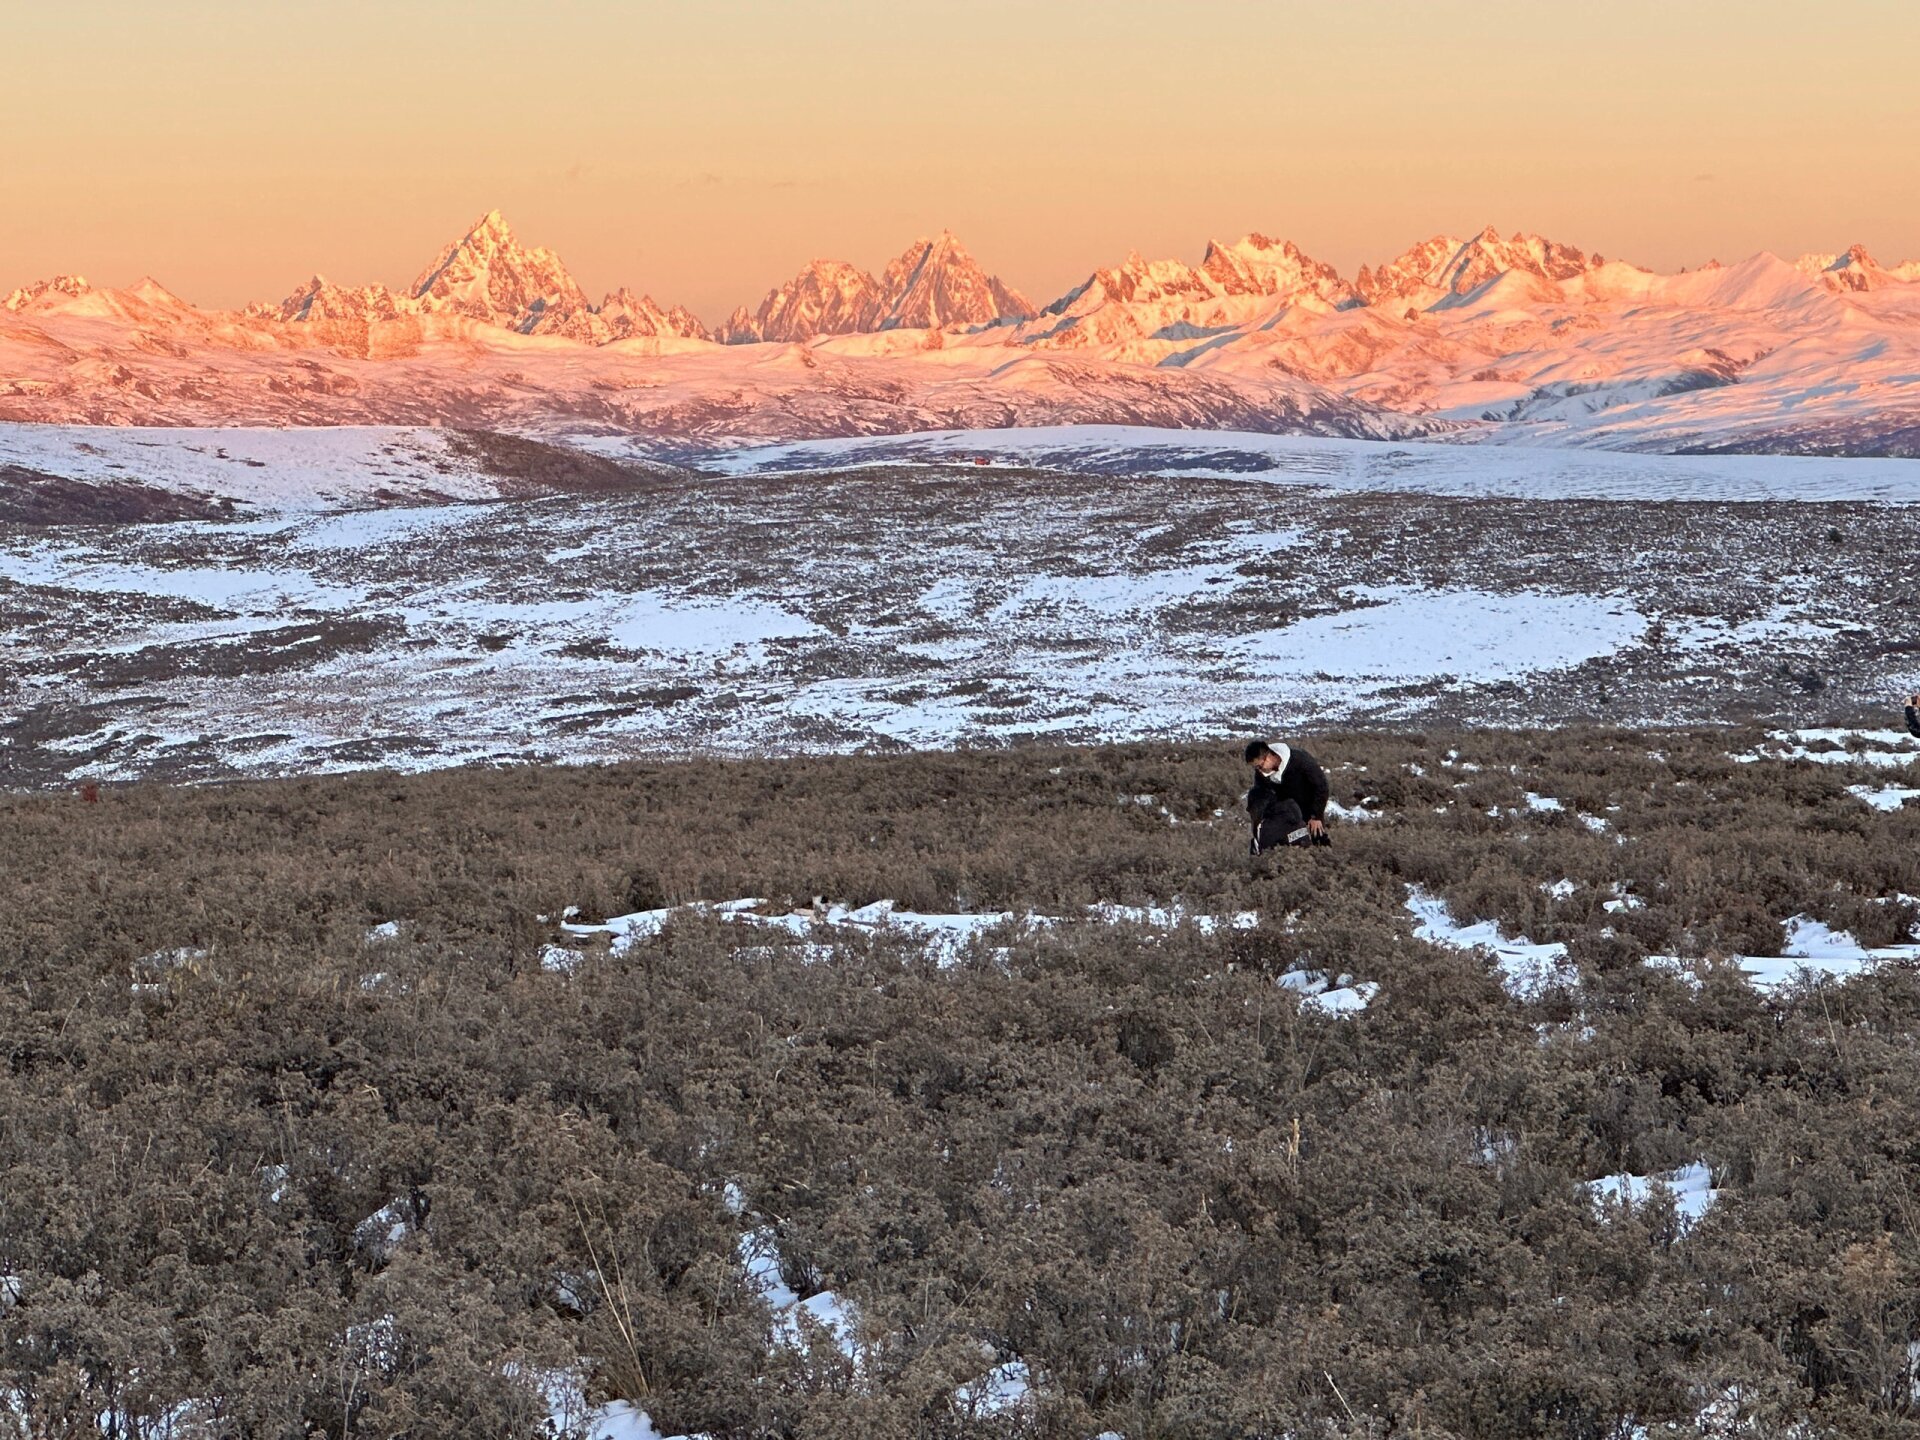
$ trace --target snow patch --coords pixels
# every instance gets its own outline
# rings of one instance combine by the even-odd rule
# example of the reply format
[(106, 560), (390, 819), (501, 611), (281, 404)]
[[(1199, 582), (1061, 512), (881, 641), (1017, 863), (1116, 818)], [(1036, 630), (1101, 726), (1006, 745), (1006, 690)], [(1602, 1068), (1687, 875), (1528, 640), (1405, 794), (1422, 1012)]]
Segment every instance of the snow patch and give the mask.
[(1611, 888), (1611, 898), (1603, 902), (1603, 910), (1610, 914), (1630, 912), (1643, 909), (1646, 903), (1643, 898), (1628, 891), (1623, 882), (1615, 882)]
[(1835, 931), (1823, 923), (1801, 914), (1786, 921), (1786, 942), (1781, 957), (1742, 956), (1737, 959), (1741, 969), (1755, 988), (1767, 993), (1789, 985), (1803, 973), (1839, 979), (1849, 978), (1881, 963), (1908, 963), (1920, 961), (1920, 943), (1867, 950), (1848, 931)]
[(1578, 978), (1564, 943), (1535, 944), (1525, 937), (1509, 938), (1502, 935), (1496, 921), (1485, 921), (1463, 926), (1452, 920), (1444, 900), (1415, 885), (1410, 888), (1405, 907), (1416, 921), (1415, 934), (1419, 939), (1451, 949), (1484, 952), (1491, 956), (1510, 995), (1519, 1000), (1534, 1000), (1553, 989), (1572, 985)]
[(1350, 588), (1341, 594), (1361, 606), (1307, 619), (1242, 640), (1239, 651), (1249, 659), (1286, 664), (1296, 673), (1338, 680), (1402, 684), (1413, 680), (1445, 678), (1460, 683), (1506, 680), (1534, 672), (1567, 668), (1608, 655), (1640, 638), (1649, 622), (1623, 601), (1531, 591), (1498, 593), (1466, 589), (1442, 590), (1387, 586)]
[(1293, 969), (1277, 977), (1276, 984), (1301, 996), (1301, 1009), (1334, 1018), (1345, 1018), (1362, 1012), (1378, 994), (1380, 987), (1376, 982), (1355, 982), (1351, 975), (1343, 974), (1331, 979), (1323, 972), (1309, 969)]
[(1031, 1400), (1032, 1380), (1028, 1365), (1024, 1360), (1015, 1359), (996, 1366), (978, 1378), (959, 1387), (955, 1393), (955, 1403), (962, 1413), (974, 1418), (997, 1416), (1027, 1408)]
[(523, 1381), (533, 1389), (548, 1412), (547, 1433), (552, 1436), (578, 1436), (582, 1440), (712, 1440), (706, 1435), (665, 1435), (657, 1429), (649, 1414), (629, 1400), (616, 1400), (594, 1407), (586, 1397), (586, 1376), (578, 1369), (546, 1369), (510, 1364), (502, 1368), (509, 1377)]
[(1695, 1162), (1676, 1170), (1654, 1175), (1614, 1174), (1588, 1182), (1587, 1188), (1596, 1211), (1604, 1218), (1611, 1213), (1641, 1209), (1653, 1197), (1655, 1185), (1663, 1187), (1673, 1194), (1677, 1213), (1683, 1230), (1693, 1228), (1723, 1194), (1712, 1188), (1710, 1168), (1703, 1162)]
[(1127, 924), (1156, 929), (1173, 929), (1189, 924), (1202, 935), (1211, 935), (1222, 929), (1244, 930), (1256, 927), (1259, 921), (1258, 911), (1239, 911), (1225, 917), (1193, 913), (1177, 901), (1169, 906), (1143, 906), (1098, 902), (1087, 907), (1087, 913), (1095, 922), (1110, 925)]
[(569, 947), (550, 943), (542, 946), (539, 955), (541, 969), (546, 972), (567, 975), (575, 973), (585, 958), (582, 952)]
[(1852, 730), (1833, 728), (1814, 728), (1800, 730), (1771, 732), (1751, 751), (1731, 756), (1736, 763), (1803, 760), (1820, 764), (1856, 764), (1879, 768), (1897, 768), (1920, 762), (1920, 741), (1901, 730)]
[[(573, 937), (611, 936), (613, 953), (619, 955), (660, 934), (675, 917), (699, 915), (786, 933), (803, 942), (824, 934), (830, 938), (905, 936), (942, 965), (955, 963), (973, 942), (999, 927), (1016, 926), (1030, 930), (1057, 927), (1072, 918), (1006, 911), (992, 912), (929, 913), (900, 909), (888, 898), (855, 908), (837, 904), (783, 914), (762, 913), (763, 899), (746, 898), (717, 903), (697, 902), (616, 916), (597, 924), (563, 921), (559, 929)], [(1094, 923), (1171, 930), (1190, 924), (1201, 935), (1254, 928), (1259, 921), (1258, 911), (1242, 911), (1223, 916), (1194, 913), (1178, 901), (1162, 907), (1098, 902), (1087, 907), (1084, 918)], [(578, 963), (580, 953), (567, 947), (548, 945), (542, 952), (544, 969), (568, 972)]]
[(1361, 982), (1356, 984), (1338, 987), (1304, 999), (1301, 1007), (1336, 1018), (1345, 1018), (1365, 1010), (1381, 989), (1376, 982)]
[(384, 1264), (414, 1231), (412, 1209), (406, 1200), (397, 1198), (359, 1223), (353, 1232), (356, 1247), (375, 1265)]
[(749, 1286), (769, 1308), (772, 1318), (771, 1338), (774, 1344), (804, 1349), (811, 1326), (818, 1326), (849, 1359), (858, 1359), (858, 1316), (851, 1304), (830, 1290), (802, 1298), (787, 1285), (781, 1274), (781, 1258), (774, 1229), (767, 1225), (742, 1233), (736, 1247)]
[(1901, 809), (1909, 800), (1920, 799), (1920, 788), (1916, 788), (1893, 785), (1878, 788), (1866, 785), (1848, 786), (1848, 792), (1872, 808), (1884, 812), (1892, 812)]
[[(1849, 931), (1838, 931), (1804, 914), (1786, 920), (1786, 938), (1781, 956), (1736, 955), (1731, 958), (1747, 981), (1763, 995), (1771, 995), (1805, 978), (1846, 980), (1886, 963), (1920, 963), (1920, 943), (1874, 948), (1863, 947)], [(1704, 962), (1670, 954), (1645, 956), (1645, 965), (1672, 973), (1695, 988), (1701, 984), (1698, 971)]]

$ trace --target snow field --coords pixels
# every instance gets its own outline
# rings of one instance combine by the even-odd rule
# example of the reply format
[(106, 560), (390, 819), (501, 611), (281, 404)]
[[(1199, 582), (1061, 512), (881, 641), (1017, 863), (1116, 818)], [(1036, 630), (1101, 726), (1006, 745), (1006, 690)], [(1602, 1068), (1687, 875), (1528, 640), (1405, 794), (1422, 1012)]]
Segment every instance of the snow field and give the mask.
[(1242, 650), (1249, 659), (1289, 665), (1362, 691), (1382, 684), (1444, 677), (1457, 682), (1493, 681), (1575, 665), (1608, 654), (1639, 639), (1649, 622), (1629, 607), (1585, 596), (1558, 596), (1540, 592), (1497, 594), (1466, 589), (1430, 590), (1411, 587), (1353, 587), (1342, 593), (1355, 607), (1249, 637)]
[(228, 499), (270, 513), (315, 513), (381, 503), (377, 495), (414, 492), (460, 501), (498, 498), (500, 484), (457, 453), (446, 430), (428, 426), (188, 427), (84, 426), (0, 423), (0, 465), (87, 481), (132, 481), (183, 495)]

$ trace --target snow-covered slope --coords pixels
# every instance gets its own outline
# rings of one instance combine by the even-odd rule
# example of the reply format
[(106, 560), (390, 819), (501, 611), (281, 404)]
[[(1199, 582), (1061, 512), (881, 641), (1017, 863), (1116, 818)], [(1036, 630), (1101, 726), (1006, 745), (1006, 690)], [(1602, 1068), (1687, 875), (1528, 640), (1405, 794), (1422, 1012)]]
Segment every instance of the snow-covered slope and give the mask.
[(290, 513), (617, 491), (661, 475), (665, 468), (650, 462), (619, 461), (520, 438), (443, 428), (370, 426), (275, 428), (116, 427), (0, 424), (0, 521), (6, 520), (21, 496), (38, 496), (40, 521), (59, 521), (66, 506), (77, 522), (98, 519), (77, 486), (130, 499), (169, 497), (203, 504), (182, 513)]
[[(1838, 289), (1768, 254), (1734, 265), (1664, 277), (1609, 261), (1557, 280), (1526, 270), (1505, 271), (1467, 290), (1415, 289), (1441, 298), (1395, 313), (1396, 300), (1314, 316), (1290, 315), (1213, 340), (1170, 362), (1219, 374), (1249, 374), (1276, 367), (1384, 407), (1472, 422), (1509, 422), (1500, 438), (1672, 451), (1714, 449), (1920, 454), (1920, 286), (1896, 280), (1865, 290)], [(1464, 284), (1473, 267), (1449, 261), (1438, 274)]]
[(1920, 262), (1907, 262), (1890, 270), (1882, 266), (1858, 243), (1838, 255), (1820, 254), (1803, 255), (1795, 263), (1798, 269), (1813, 276), (1828, 288), (1837, 292), (1875, 290), (1894, 284), (1908, 283), (1920, 277)]

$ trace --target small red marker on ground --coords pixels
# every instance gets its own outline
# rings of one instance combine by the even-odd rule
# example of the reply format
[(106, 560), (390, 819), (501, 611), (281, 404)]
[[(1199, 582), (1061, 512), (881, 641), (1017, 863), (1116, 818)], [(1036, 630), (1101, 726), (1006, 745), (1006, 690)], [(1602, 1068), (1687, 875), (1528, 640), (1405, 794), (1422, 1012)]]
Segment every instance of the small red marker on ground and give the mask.
[(98, 783), (89, 781), (82, 784), (80, 788), (80, 796), (84, 803), (97, 804), (101, 798)]

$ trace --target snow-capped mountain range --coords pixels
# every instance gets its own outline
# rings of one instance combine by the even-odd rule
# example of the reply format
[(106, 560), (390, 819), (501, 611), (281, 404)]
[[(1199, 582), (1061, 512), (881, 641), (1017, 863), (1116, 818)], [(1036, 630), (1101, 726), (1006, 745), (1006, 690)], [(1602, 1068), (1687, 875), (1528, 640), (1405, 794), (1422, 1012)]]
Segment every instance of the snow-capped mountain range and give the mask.
[(496, 210), (444, 248), (403, 292), (313, 277), (282, 299), (228, 311), (200, 310), (150, 280), (112, 290), (66, 275), (15, 289), (0, 306), (0, 419), (127, 424), (479, 424), (536, 431), (627, 431), (693, 444), (926, 429), (1099, 422), (1404, 438), (1431, 435), (1668, 450), (1721, 449), (1920, 454), (1920, 260), (1884, 267), (1861, 247), (1787, 261), (1771, 255), (1664, 276), (1533, 234), (1436, 236), (1348, 279), (1289, 242), (1258, 234), (1205, 245), (1199, 264), (1130, 255), (1041, 307), (981, 266), (950, 232), (912, 243), (877, 276), (844, 261), (817, 260), (712, 333), (694, 314), (623, 286), (594, 303), (551, 249), (523, 245)]

